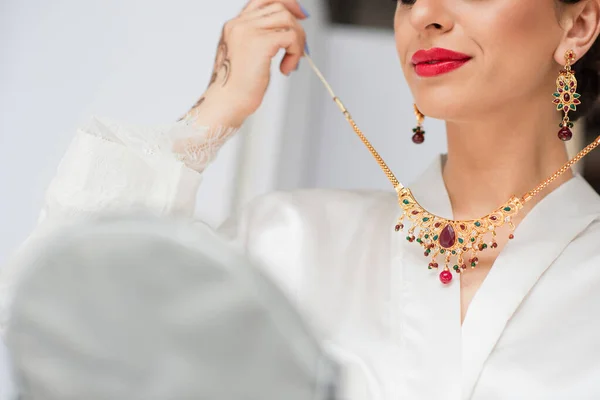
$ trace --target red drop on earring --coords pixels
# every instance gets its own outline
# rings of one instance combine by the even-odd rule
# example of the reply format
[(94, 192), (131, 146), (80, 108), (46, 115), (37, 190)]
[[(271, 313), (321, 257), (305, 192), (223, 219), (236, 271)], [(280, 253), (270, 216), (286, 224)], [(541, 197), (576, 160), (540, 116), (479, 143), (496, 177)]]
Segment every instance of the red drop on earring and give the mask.
[(559, 130), (558, 134), (558, 138), (563, 141), (567, 141), (571, 140), (573, 135), (571, 130), (567, 127), (563, 127)]
[(422, 144), (424, 141), (425, 140), (424, 135), (425, 132), (419, 127), (416, 128), (412, 130), (415, 132), (412, 138), (412, 141), (416, 144)]

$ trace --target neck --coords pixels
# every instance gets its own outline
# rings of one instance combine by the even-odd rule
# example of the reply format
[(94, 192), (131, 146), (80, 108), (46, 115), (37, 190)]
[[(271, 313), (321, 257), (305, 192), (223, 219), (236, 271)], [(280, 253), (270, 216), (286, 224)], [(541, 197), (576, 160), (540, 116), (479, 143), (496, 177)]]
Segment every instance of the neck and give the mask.
[[(541, 99), (533, 99), (525, 105), (516, 109), (502, 110), (475, 121), (447, 122), (448, 155), (443, 174), (453, 208), (454, 219), (464, 219), (477, 218), (489, 213), (504, 203), (513, 195), (520, 197), (537, 186), (569, 160), (564, 143), (555, 136), (559, 129), (560, 114), (553, 109), (551, 101), (545, 96)], [(555, 188), (572, 177), (572, 172), (568, 171), (530, 203), (534, 204)]]

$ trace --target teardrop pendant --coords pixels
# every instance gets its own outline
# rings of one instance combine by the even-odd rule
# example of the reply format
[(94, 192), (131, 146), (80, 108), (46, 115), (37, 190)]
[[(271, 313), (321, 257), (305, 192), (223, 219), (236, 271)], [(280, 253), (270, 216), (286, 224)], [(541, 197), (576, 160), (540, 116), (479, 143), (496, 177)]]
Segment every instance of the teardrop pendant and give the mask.
[(563, 127), (559, 130), (558, 134), (558, 138), (563, 141), (567, 141), (571, 140), (573, 135), (571, 130), (567, 127)]

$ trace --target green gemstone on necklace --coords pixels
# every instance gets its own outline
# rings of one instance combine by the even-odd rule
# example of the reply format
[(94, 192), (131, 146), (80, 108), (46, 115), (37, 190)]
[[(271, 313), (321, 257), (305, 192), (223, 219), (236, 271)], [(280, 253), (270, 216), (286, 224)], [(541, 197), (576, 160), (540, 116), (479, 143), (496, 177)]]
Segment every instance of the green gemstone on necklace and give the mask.
[(425, 234), (424, 237), (425, 239), (429, 239), (429, 235), (427, 234)]
[(464, 243), (464, 239), (460, 238), (458, 240), (460, 244), (463, 244)]
[(475, 242), (476, 239), (474, 238), (469, 239), (472, 241), (470, 242)]
[(417, 240), (418, 243), (422, 243), (422, 241), (419, 237)]
[(453, 267), (455, 271), (458, 271), (460, 267), (457, 265), (456, 265)]
[(429, 218), (428, 217), (424, 217), (423, 220), (423, 222), (428, 222), (429, 220)]
[(452, 253), (454, 255), (456, 255), (456, 251), (453, 250)]
[(444, 254), (445, 252), (444, 248), (443, 250), (442, 248), (440, 251), (441, 254)]
[(408, 205), (410, 203), (409, 200), (405, 199), (404, 201), (403, 199), (403, 203), (406, 205)]
[(472, 262), (471, 265), (473, 267), (475, 267), (477, 264), (474, 262)]
[(437, 241), (438, 239), (438, 235), (436, 235), (433, 237), (433, 241)]
[(511, 207), (506, 207), (505, 206), (504, 211), (509, 212), (511, 211)]
[(475, 226), (478, 227), (482, 226), (481, 225), (481, 224), (478, 220), (476, 223), (475, 221)]

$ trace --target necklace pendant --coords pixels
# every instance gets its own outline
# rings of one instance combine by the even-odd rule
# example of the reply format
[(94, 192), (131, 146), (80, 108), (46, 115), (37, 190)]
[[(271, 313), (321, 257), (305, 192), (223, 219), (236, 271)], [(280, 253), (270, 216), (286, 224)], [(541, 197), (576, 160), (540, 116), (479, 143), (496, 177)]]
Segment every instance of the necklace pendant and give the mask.
[[(513, 232), (515, 230), (513, 219), (523, 207), (522, 201), (514, 196), (502, 206), (490, 214), (478, 219), (459, 221), (449, 220), (430, 213), (417, 202), (408, 188), (399, 188), (398, 193), (399, 204), (403, 211), (395, 228), (396, 232), (403, 229), (405, 220), (409, 225), (408, 234), (406, 238), (408, 242), (420, 244), (425, 249), (424, 256), (430, 258), (429, 269), (437, 269), (440, 264), (444, 266), (439, 276), (440, 280), (443, 284), (448, 284), (452, 281), (453, 277), (450, 267), (458, 274), (464, 273), (468, 267), (475, 268), (479, 261), (477, 254), (489, 248), (495, 249), (499, 246), (496, 241), (496, 229), (508, 224)], [(514, 238), (512, 232), (508, 238)], [(468, 259), (468, 264), (463, 260)], [(443, 258), (443, 262), (437, 258)]]

